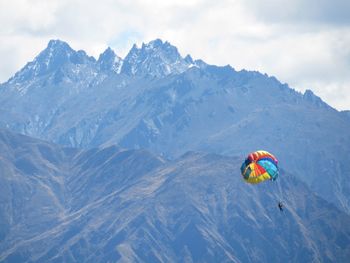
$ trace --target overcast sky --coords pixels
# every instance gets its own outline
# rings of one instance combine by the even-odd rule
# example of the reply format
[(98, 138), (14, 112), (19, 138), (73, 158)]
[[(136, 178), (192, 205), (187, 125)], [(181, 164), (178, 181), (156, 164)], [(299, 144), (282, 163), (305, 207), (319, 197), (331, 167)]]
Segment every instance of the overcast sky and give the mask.
[(190, 54), (194, 59), (202, 59), (210, 64), (223, 65), (229, 64), (236, 69), (256, 70), (276, 77), (283, 83), (288, 83), (292, 88), (302, 91), (310, 89), (330, 105), (340, 110), (350, 109), (350, 0), (344, 0), (178, 0), (100, 0), (96, 1), (82, 0), (0, 0), (0, 82), (4, 82), (47, 46), (49, 39), (60, 39), (66, 41), (76, 50), (81, 49), (96, 57), (109, 45), (119, 56), (124, 57), (134, 43), (139, 44), (158, 38), (168, 41), (177, 47), (182, 55)]

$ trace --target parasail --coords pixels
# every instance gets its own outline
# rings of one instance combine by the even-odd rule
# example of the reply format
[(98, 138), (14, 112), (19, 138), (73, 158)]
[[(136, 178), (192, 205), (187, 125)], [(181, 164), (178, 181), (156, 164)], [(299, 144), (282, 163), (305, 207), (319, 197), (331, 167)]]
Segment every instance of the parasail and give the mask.
[(271, 180), (273, 181), (277, 179), (279, 173), (278, 168), (278, 160), (273, 155), (266, 151), (262, 151), (251, 152), (242, 164), (241, 169), (241, 173), (245, 181), (252, 184), (257, 184), (267, 180)]

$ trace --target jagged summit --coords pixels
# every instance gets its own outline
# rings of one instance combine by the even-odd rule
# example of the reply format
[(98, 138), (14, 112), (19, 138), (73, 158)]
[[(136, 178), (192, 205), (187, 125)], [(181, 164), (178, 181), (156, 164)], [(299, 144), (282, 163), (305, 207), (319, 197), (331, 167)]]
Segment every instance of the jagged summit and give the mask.
[(191, 64), (195, 63), (194, 62), (191, 56), (188, 54), (184, 59), (187, 63)]
[(56, 49), (60, 48), (73, 50), (69, 45), (67, 42), (57, 39), (50, 39), (48, 43), (47, 48), (52, 49)]
[(15, 84), (18, 86), (50, 73), (54, 73), (69, 64), (73, 64), (70, 76), (75, 74), (74, 72), (79, 71), (74, 65), (85, 65), (85, 68), (89, 68), (90, 72), (97, 70), (105, 73), (134, 75), (145, 76), (163, 77), (168, 75), (181, 73), (194, 66), (203, 68), (208, 65), (201, 60), (193, 60), (189, 54), (184, 59), (178, 51), (178, 49), (167, 41), (163, 41), (160, 39), (153, 40), (148, 43), (142, 43), (141, 48), (134, 44), (127, 55), (124, 59), (120, 57), (109, 47), (101, 54), (97, 60), (92, 57), (87, 55), (85, 51), (81, 50), (77, 51), (70, 47), (67, 42), (57, 39), (53, 39), (48, 42), (47, 47), (34, 58), (34, 60), (28, 63), (8, 81), (11, 84)]
[(116, 53), (109, 47), (102, 53), (101, 53), (99, 57), (98, 62), (104, 59), (109, 59), (107, 58), (113, 57), (113, 59), (116, 55)]
[(308, 89), (304, 92), (303, 96), (304, 100), (305, 100), (312, 103), (312, 104), (316, 105), (320, 107), (325, 107), (330, 108), (330, 106), (324, 102), (321, 98), (313, 93), (312, 90)]
[(109, 46), (99, 57), (97, 61), (98, 64), (100, 69), (104, 71), (112, 71), (116, 73), (120, 73), (121, 67), (123, 63), (123, 60), (118, 56), (116, 54)]
[(158, 77), (166, 76), (172, 74), (176, 74), (181, 73), (188, 69), (193, 63), (193, 60), (188, 57), (184, 58), (180, 55), (177, 48), (166, 41), (164, 43), (161, 39), (156, 39), (146, 44), (144, 42), (139, 49), (135, 43), (126, 57), (121, 72), (130, 75), (150, 75)]
[(94, 63), (95, 61), (94, 57), (90, 57), (82, 50), (76, 51), (71, 48), (66, 42), (59, 40), (50, 40), (46, 48), (36, 56), (34, 60), (28, 63), (8, 81), (12, 84), (20, 84), (28, 81), (32, 81), (37, 77), (38, 77), (54, 72), (59, 69), (63, 66), (69, 63), (74, 64), (79, 64)]
[(145, 43), (142, 43), (142, 49), (155, 49), (160, 48), (171, 47), (176, 49), (177, 48), (173, 46), (167, 41), (164, 42), (160, 39), (156, 39), (151, 41), (147, 44)]

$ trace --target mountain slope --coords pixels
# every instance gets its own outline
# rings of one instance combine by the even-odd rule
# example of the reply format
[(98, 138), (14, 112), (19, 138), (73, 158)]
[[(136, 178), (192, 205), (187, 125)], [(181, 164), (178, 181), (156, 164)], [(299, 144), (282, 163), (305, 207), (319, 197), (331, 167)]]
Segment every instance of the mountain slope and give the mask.
[[(0, 130), (1, 190), (0, 223), (2, 227), (0, 246), (0, 262), (106, 262), (113, 261), (180, 262), (269, 262), (273, 261), (288, 262), (344, 262), (350, 253), (350, 217), (315, 194), (303, 183), (295, 177), (282, 171), (280, 184), (267, 183), (254, 186), (244, 183), (239, 173), (240, 159), (204, 153), (188, 153), (177, 160), (167, 162), (147, 152), (136, 150), (128, 151), (115, 147), (87, 150), (65, 148)], [(286, 209), (281, 213), (275, 203), (282, 198), (285, 200)]]
[[(309, 90), (302, 94), (295, 91), (276, 79), (260, 73), (243, 70), (238, 72), (229, 66), (221, 67), (208, 65), (199, 60), (193, 61), (190, 57), (182, 58), (175, 47), (156, 39), (138, 49), (135, 45), (124, 59), (120, 59), (112, 50), (107, 50), (95, 63), (85, 55), (82, 64), (75, 64), (62, 55), (64, 63), (58, 65), (55, 71), (23, 81), (17, 76), (0, 87), (0, 126), (19, 132), (65, 145), (76, 147), (96, 147), (117, 144), (125, 148), (146, 149), (167, 158), (176, 158), (190, 150), (197, 150), (229, 155), (245, 156), (248, 152), (263, 149), (273, 152), (288, 171), (293, 173), (309, 185), (313, 190), (345, 211), (350, 213), (350, 185), (346, 176), (350, 168), (350, 122), (346, 113), (336, 111)], [(66, 48), (65, 54), (76, 53), (61, 43), (57, 48), (57, 52), (44, 51), (43, 54), (60, 53), (61, 46)], [(58, 82), (54, 81), (57, 72), (66, 72)]]

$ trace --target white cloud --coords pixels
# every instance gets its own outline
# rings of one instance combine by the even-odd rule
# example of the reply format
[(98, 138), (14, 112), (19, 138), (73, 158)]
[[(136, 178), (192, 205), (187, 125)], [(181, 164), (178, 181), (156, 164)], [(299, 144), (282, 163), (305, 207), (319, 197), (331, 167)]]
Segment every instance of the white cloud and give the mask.
[(347, 0), (335, 0), (331, 1), (327, 0), (269, 0), (262, 1), (258, 0), (244, 0), (244, 4), (246, 8), (252, 11), (258, 19), (261, 19), (267, 22), (280, 23), (291, 23), (297, 25), (302, 25), (304, 26), (308, 24), (319, 25), (330, 25), (337, 26), (350, 24), (350, 18), (349, 14), (350, 8), (350, 2)]
[(167, 40), (177, 47), (182, 55), (190, 54), (195, 58), (200, 58), (212, 64), (223, 65), (230, 64), (238, 70), (242, 68), (261, 71), (277, 77), (280, 81), (289, 83), (292, 87), (300, 90), (311, 89), (334, 107), (341, 109), (350, 109), (350, 92), (346, 92), (350, 86), (350, 30), (349, 1), (330, 1), (274, 0), (261, 1), (253, 0), (223, 0), (219, 1), (203, 0), (169, 1), (157, 0), (136, 0), (132, 1), (112, 0), (91, 1), (83, 0), (14, 0), (7, 2), (0, 0), (0, 56), (3, 62), (0, 66), (0, 81), (5, 81), (46, 46), (49, 39), (58, 38), (67, 41), (73, 48), (86, 50), (88, 54), (98, 56), (108, 45), (115, 49), (118, 55), (124, 57), (134, 42), (140, 44), (156, 38)]

